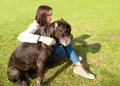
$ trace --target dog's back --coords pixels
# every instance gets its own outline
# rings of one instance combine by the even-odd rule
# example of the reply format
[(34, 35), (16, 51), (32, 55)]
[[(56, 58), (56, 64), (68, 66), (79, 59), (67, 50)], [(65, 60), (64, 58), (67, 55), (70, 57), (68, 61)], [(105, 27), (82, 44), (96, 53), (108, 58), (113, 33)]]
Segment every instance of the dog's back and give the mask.
[(38, 59), (39, 55), (41, 55), (41, 59), (45, 59), (46, 58), (42, 58), (42, 55), (47, 53), (49, 57), (50, 53), (51, 55), (52, 49), (53, 48), (46, 46), (48, 45), (46, 45), (42, 43), (36, 43), (38, 44), (34, 43), (22, 43), (21, 45), (16, 48), (12, 54), (9, 62), (9, 66), (13, 66), (21, 69), (22, 70), (26, 71), (27, 70), (34, 68), (36, 68), (36, 60)]

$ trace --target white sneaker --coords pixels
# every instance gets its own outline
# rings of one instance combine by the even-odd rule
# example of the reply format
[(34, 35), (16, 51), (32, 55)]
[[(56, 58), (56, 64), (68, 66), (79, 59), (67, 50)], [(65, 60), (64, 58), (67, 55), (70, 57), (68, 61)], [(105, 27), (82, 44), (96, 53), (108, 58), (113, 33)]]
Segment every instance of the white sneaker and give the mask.
[(82, 76), (89, 79), (95, 79), (95, 76), (93, 74), (85, 75), (84, 74), (73, 71), (73, 72)]
[(78, 57), (80, 62), (81, 61), (84, 59), (80, 56)]
[(95, 75), (91, 74), (92, 73), (87, 73), (84, 68), (80, 65), (76, 65), (73, 70), (73, 72), (82, 76), (89, 79), (95, 79)]

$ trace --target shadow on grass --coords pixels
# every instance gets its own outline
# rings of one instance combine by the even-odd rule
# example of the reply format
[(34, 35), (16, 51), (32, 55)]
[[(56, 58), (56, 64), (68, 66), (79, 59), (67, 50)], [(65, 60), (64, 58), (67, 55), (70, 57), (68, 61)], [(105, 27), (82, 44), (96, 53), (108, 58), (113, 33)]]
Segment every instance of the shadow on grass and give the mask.
[[(91, 52), (92, 53), (96, 53), (100, 50), (101, 46), (99, 43), (87, 44), (88, 43), (84, 40), (90, 37), (91, 36), (86, 34), (79, 37), (75, 38), (74, 39), (73, 43), (72, 43), (74, 48), (77, 53), (77, 55), (84, 57), (83, 58), (82, 64), (85, 66), (86, 70), (92, 73), (90, 70), (90, 67), (87, 61), (87, 53)], [(54, 80), (57, 76), (58, 75), (61, 73), (71, 65), (73, 63), (71, 61), (67, 59), (63, 59), (62, 57), (62, 59), (58, 58), (56, 60), (55, 58), (52, 62), (46, 63), (50, 65), (47, 65), (47, 67), (48, 69), (46, 70), (47, 72), (49, 68), (51, 68), (59, 65), (62, 64), (67, 61), (67, 63), (61, 68), (51, 77), (46, 81), (44, 82), (47, 86), (52, 80)]]
[[(91, 52), (92, 53), (97, 53), (101, 48), (101, 44), (100, 43), (96, 43), (88, 44), (85, 40), (91, 36), (86, 34), (85, 34), (83, 35), (79, 36), (81, 37), (74, 38), (73, 45), (75, 49), (78, 54), (78, 55), (83, 57), (82, 63), (85, 67), (87, 71), (92, 73), (90, 70), (90, 67), (88, 63), (90, 62), (87, 62), (87, 53)], [(95, 73), (93, 73), (93, 74), (94, 74)]]
[[(48, 69), (44, 72), (47, 72), (49, 68), (51, 68), (59, 65), (65, 63), (63, 62), (67, 62), (55, 73), (54, 74), (54, 75), (50, 77), (47, 81), (44, 82), (45, 85), (47, 85), (52, 81), (61, 73), (69, 67), (72, 63), (71, 61), (67, 59), (63, 59), (63, 60), (59, 58), (60, 60), (55, 62), (56, 64), (51, 63), (53, 64), (50, 63), (48, 68), (48, 66), (47, 65)], [(52, 65), (52, 66), (51, 67), (51, 65)]]

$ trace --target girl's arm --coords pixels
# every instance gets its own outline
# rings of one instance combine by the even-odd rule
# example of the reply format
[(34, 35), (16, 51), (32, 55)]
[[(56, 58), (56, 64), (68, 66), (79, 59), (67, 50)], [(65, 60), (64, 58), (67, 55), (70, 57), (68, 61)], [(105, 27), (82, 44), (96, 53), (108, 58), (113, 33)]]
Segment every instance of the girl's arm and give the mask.
[(38, 35), (36, 35), (33, 33), (37, 30), (39, 26), (35, 20), (25, 31), (19, 34), (18, 39), (19, 41), (23, 42), (36, 43), (37, 43), (40, 36)]
[(34, 33), (39, 27), (38, 23), (35, 21), (25, 30), (25, 31), (19, 34), (18, 39), (19, 41), (24, 42), (33, 43), (37, 43), (39, 42), (37, 41), (42, 42), (48, 45), (53, 45), (57, 42), (54, 40), (54, 38), (47, 37), (36, 35)]

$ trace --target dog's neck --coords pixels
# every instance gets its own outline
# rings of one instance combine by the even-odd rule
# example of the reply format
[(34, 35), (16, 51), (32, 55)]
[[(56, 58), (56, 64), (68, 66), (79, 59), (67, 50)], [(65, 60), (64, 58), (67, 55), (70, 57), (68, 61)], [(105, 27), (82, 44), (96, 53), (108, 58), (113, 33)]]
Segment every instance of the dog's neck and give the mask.
[(46, 36), (54, 38), (53, 32), (55, 28), (54, 28), (53, 24), (49, 24), (51, 25), (48, 25), (44, 27), (40, 27), (34, 34), (42, 36)]
[(45, 37), (46, 36), (54, 38), (53, 33), (53, 32), (55, 28), (51, 25), (49, 25), (43, 28), (44, 32), (44, 34), (42, 31), (42, 35), (43, 33)]
[[(54, 29), (50, 26), (47, 26), (43, 27), (39, 27), (39, 30), (38, 28), (34, 34), (38, 35), (43, 36), (54, 38), (52, 34), (53, 34), (53, 30), (51, 29)], [(43, 42), (42, 45), (42, 46), (46, 46)], [(49, 47), (49, 48), (52, 47), (52, 49), (54, 45), (50, 46)], [(41, 43), (40, 41), (39, 43)]]
[(42, 36), (46, 36), (47, 34), (45, 32), (45, 27), (41, 27), (40, 32), (41, 37)]

